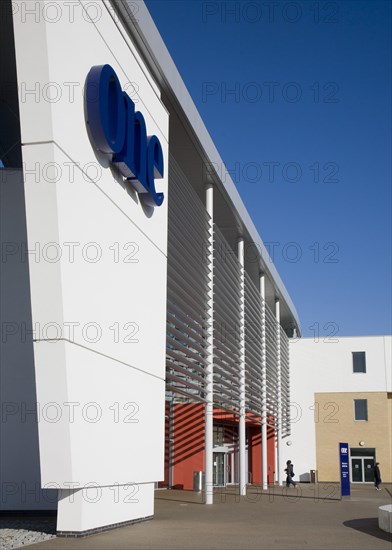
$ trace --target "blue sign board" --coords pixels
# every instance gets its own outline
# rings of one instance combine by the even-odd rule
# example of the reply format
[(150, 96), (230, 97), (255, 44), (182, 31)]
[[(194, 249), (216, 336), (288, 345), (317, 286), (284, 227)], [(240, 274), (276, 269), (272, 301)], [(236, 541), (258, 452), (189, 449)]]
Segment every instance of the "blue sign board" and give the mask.
[(349, 448), (348, 443), (339, 443), (339, 457), (340, 469), (341, 491), (341, 496), (350, 496), (350, 485), (349, 464), (349, 455), (348, 450)]
[(86, 105), (86, 118), (92, 140), (99, 151), (110, 156), (111, 161), (136, 190), (144, 203), (152, 207), (159, 206), (163, 203), (164, 193), (157, 193), (155, 186), (155, 179), (163, 178), (164, 172), (164, 164), (163, 153), (160, 141), (155, 135), (147, 136), (146, 124), (142, 113), (135, 110), (135, 105), (126, 92), (122, 91), (119, 80), (113, 68), (108, 64), (92, 67), (87, 77), (85, 97)]

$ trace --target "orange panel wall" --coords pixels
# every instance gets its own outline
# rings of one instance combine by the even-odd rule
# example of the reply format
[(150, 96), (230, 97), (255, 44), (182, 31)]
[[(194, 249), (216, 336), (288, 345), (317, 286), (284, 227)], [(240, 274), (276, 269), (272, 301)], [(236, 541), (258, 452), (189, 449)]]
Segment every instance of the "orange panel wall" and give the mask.
[[(173, 408), (173, 456), (173, 488), (192, 490), (194, 472), (204, 471), (205, 417), (203, 404), (194, 403), (186, 404), (176, 403)], [(248, 433), (248, 448), (249, 470), (252, 474), (251, 481), (255, 484), (261, 484), (262, 478), (261, 434), (260, 419), (248, 414), (246, 421)], [(267, 434), (268, 483), (274, 483), (275, 465), (275, 440), (273, 428), (268, 427)], [(238, 416), (218, 409), (214, 409), (214, 421), (227, 426), (227, 435), (230, 431), (230, 427), (236, 429), (238, 425)], [(166, 432), (165, 455), (165, 480), (159, 486), (168, 488), (169, 482), (169, 404), (166, 403)], [(274, 422), (269, 418), (269, 423)]]
[(173, 463), (174, 467), (173, 486), (178, 488), (187, 489), (193, 489), (193, 473), (197, 471), (204, 471), (204, 434), (205, 430), (204, 409), (204, 404), (174, 404), (174, 458)]

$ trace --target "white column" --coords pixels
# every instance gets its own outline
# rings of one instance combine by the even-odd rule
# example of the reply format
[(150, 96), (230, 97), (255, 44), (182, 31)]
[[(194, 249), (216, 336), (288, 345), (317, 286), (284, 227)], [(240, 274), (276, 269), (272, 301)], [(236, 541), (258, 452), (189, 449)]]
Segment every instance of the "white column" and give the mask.
[(276, 443), (277, 457), (277, 481), (280, 486), (282, 483), (282, 474), (283, 470), (282, 455), (282, 439), (281, 435), (282, 431), (282, 388), (281, 365), (280, 335), (280, 303), (279, 299), (276, 299), (276, 335), (277, 357), (278, 400), (277, 407), (277, 417), (276, 421), (277, 425), (277, 439)]
[(261, 321), (261, 336), (262, 380), (262, 423), (261, 427), (262, 441), (262, 484), (263, 490), (268, 490), (268, 475), (267, 452), (267, 372), (266, 349), (266, 327), (265, 294), (265, 274), (260, 274), (260, 291), (262, 300)]
[(205, 417), (205, 504), (213, 504), (213, 324), (214, 314), (213, 291), (213, 269), (214, 265), (213, 260), (213, 184), (207, 184), (206, 189), (206, 210), (210, 217), (210, 228), (208, 246), (208, 259), (210, 271), (210, 279), (208, 293), (208, 308), (209, 322), (207, 334), (207, 351), (206, 380), (206, 394)]
[(172, 391), (169, 404), (169, 452), (169, 490), (174, 486), (174, 397)]
[(246, 496), (246, 483), (247, 485), (246, 473), (247, 469), (246, 464), (246, 440), (245, 395), (245, 299), (244, 276), (244, 239), (240, 238), (238, 241), (238, 259), (241, 266), (240, 297), (241, 308), (240, 317), (240, 341), (239, 345), (240, 353), (240, 401), (239, 430), (239, 475), (240, 495)]

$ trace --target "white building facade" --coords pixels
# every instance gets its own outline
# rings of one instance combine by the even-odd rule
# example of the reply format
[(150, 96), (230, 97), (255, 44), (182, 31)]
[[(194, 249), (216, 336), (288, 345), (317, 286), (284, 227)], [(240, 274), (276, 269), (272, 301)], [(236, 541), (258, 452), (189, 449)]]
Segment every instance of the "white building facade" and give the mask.
[[(290, 433), (289, 338), (300, 332), (296, 310), (229, 176), (222, 183), (219, 173), (223, 163), (143, 2), (135, 14), (133, 1), (2, 2), (1, 139), (1, 363), (1, 510), (58, 510), (57, 533), (79, 535), (154, 516), (154, 486), (165, 478), (165, 444), (172, 446), (164, 425), (168, 407), (195, 403), (204, 410), (203, 452), (206, 504), (213, 501), (214, 414), (219, 414), (237, 426), (235, 477), (241, 494), (246, 494), (250, 455), (249, 424), (260, 433), (259, 450), (253, 452), (255, 479), (282, 482), (282, 444)], [(273, 439), (272, 451), (267, 459), (267, 431)], [(178, 450), (176, 441), (169, 452), (170, 461)]]
[(392, 387), (391, 336), (347, 337), (305, 338), (290, 341), (291, 373), (291, 435), (284, 446), (285, 460), (292, 460), (298, 481), (311, 481), (311, 470), (315, 470), (319, 481), (339, 481), (338, 458), (338, 442), (349, 443), (350, 455), (350, 478), (353, 483), (373, 482), (372, 470), (375, 460), (380, 462), (384, 481), (392, 482), (391, 462), (392, 450)]

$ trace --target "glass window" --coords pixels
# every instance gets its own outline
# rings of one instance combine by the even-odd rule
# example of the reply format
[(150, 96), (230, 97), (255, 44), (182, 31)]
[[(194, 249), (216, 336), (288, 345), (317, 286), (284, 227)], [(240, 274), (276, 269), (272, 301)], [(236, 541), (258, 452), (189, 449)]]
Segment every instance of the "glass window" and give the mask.
[(357, 447), (359, 448), (350, 448), (350, 456), (353, 457), (373, 457), (375, 462), (376, 453), (375, 452), (375, 448)]
[(368, 420), (367, 401), (366, 399), (359, 399), (354, 401), (355, 420), (367, 421)]
[(222, 446), (224, 443), (224, 426), (216, 425), (214, 425), (213, 434), (213, 442), (214, 446)]
[(366, 373), (366, 357), (365, 352), (352, 352), (353, 360), (353, 372), (356, 373)]

